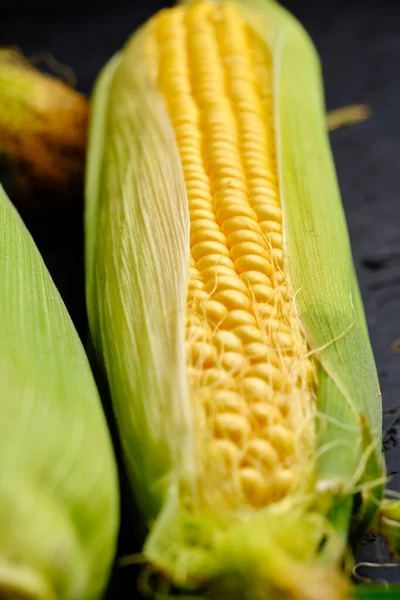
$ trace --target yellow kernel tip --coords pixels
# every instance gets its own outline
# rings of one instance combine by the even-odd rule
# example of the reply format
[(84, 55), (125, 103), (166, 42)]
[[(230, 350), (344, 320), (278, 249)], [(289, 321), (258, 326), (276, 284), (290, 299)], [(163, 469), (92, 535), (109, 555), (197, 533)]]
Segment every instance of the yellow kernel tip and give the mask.
[(216, 458), (214, 459), (221, 461), (225, 468), (233, 468), (239, 461), (239, 450), (237, 446), (231, 441), (227, 439), (217, 439), (211, 441), (210, 454)]
[(241, 291), (234, 289), (226, 289), (219, 292), (213, 296), (214, 300), (219, 302), (225, 306), (230, 311), (237, 310), (250, 311), (251, 305), (250, 301), (247, 295)]
[(280, 410), (275, 406), (262, 402), (258, 402), (253, 404), (251, 408), (252, 416), (256, 421), (260, 428), (264, 428), (261, 434), (263, 438), (264, 436), (268, 441), (268, 427), (272, 424), (278, 424), (282, 419), (282, 414)]
[(240, 338), (243, 344), (247, 344), (255, 342), (262, 343), (265, 341), (265, 337), (262, 332), (255, 320), (254, 324), (249, 323), (249, 324), (238, 325), (233, 328), (233, 332)]
[(258, 254), (244, 254), (235, 260), (234, 265), (236, 271), (239, 275), (247, 272), (248, 271), (258, 271), (264, 274), (269, 277), (273, 271), (273, 267), (271, 261), (267, 258)]
[(187, 361), (189, 365), (196, 366), (199, 368), (208, 368), (216, 364), (217, 357), (217, 353), (215, 347), (211, 344), (206, 342), (198, 341), (194, 343), (186, 343)]
[[(233, 246), (230, 251), (229, 255), (231, 259), (234, 263), (241, 257), (246, 257), (258, 256), (264, 258), (267, 262), (269, 259), (269, 255), (262, 245), (252, 242), (244, 241), (246, 242), (241, 242)], [(251, 260), (250, 258), (247, 260)]]
[(241, 280), (247, 283), (247, 285), (254, 285), (259, 284), (267, 286), (272, 288), (272, 283), (270, 278), (265, 274), (259, 271), (246, 271), (239, 276)]
[(250, 402), (257, 402), (272, 403), (274, 396), (274, 390), (272, 386), (263, 379), (256, 376), (246, 376), (243, 381), (242, 385), (242, 389), (247, 401)]
[(196, 263), (196, 267), (200, 273), (206, 268), (210, 268), (212, 267), (223, 266), (228, 267), (233, 270), (234, 268), (233, 262), (230, 260), (228, 256), (216, 253), (214, 254), (210, 254), (203, 257)]
[(222, 357), (221, 364), (223, 368), (227, 371), (231, 373), (239, 373), (244, 371), (246, 367), (246, 362), (245, 358), (242, 353), (234, 352), (226, 352)]
[(223, 222), (222, 226), (222, 230), (225, 235), (228, 236), (239, 230), (240, 231), (245, 230), (254, 232), (262, 237), (262, 233), (261, 229), (258, 224), (257, 220), (249, 217), (243, 216), (233, 216)]
[(294, 433), (287, 428), (279, 424), (277, 424), (268, 428), (264, 433), (267, 437), (267, 438), (273, 445), (277, 450), (281, 456), (285, 456), (289, 455), (293, 453), (295, 449), (295, 438)]
[(240, 447), (244, 445), (250, 436), (251, 430), (250, 424), (246, 418), (239, 414), (225, 412), (217, 415), (213, 421), (215, 434), (218, 437), (231, 440)]
[(260, 508), (266, 504), (271, 494), (271, 488), (267, 484), (264, 477), (253, 467), (245, 467), (239, 470), (241, 471), (239, 475), (242, 489), (246, 502), (252, 506)]
[(229, 256), (229, 251), (225, 244), (215, 241), (208, 240), (197, 243), (193, 248), (192, 246), (191, 253), (195, 260), (198, 261), (206, 256), (217, 254), (224, 256)]
[(236, 275), (232, 276), (232, 274), (228, 275), (223, 274), (218, 276), (218, 274), (215, 276), (211, 276), (208, 280), (204, 287), (205, 291), (209, 293), (213, 293), (223, 291), (234, 291), (239, 292), (242, 294), (246, 294), (247, 290), (246, 286)]
[(239, 337), (230, 331), (219, 330), (214, 333), (213, 342), (217, 349), (220, 354), (226, 352), (243, 352), (243, 345)]
[(242, 462), (243, 465), (248, 466), (252, 466), (258, 469), (271, 471), (279, 466), (279, 457), (275, 448), (266, 439), (256, 439), (251, 440), (246, 446)]

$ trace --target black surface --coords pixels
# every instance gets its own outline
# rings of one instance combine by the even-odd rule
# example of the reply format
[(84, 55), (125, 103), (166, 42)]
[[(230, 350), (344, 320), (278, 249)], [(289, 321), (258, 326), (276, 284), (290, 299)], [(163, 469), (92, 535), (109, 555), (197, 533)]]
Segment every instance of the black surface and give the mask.
[[(399, 412), (400, 400), (400, 354), (391, 349), (394, 341), (400, 337), (400, 318), (398, 311), (400, 300), (400, 132), (399, 104), (400, 92), (400, 7), (396, 1), (386, 2), (315, 0), (288, 0), (284, 3), (302, 22), (314, 40), (322, 60), (328, 109), (355, 103), (367, 103), (373, 108), (373, 116), (367, 122), (334, 132), (331, 138), (356, 265), (380, 378), (384, 401), (385, 445), (389, 471), (393, 476), (391, 487), (400, 490)], [(44, 50), (53, 54), (59, 61), (72, 67), (76, 73), (78, 90), (89, 93), (97, 72), (137, 26), (165, 4), (152, 0), (138, 4), (131, 0), (115, 0), (105, 3), (89, 0), (78, 5), (43, 0), (20, 3), (13, 0), (0, 0), (0, 45), (17, 44), (28, 56)], [(69, 223), (48, 223), (29, 221), (33, 235), (63, 296), (82, 337), (86, 339), (86, 322), (84, 313), (81, 214), (75, 214)], [(358, 572), (400, 582), (400, 568), (383, 570), (360, 569)], [(360, 555), (363, 560), (377, 559), (377, 544), (367, 544)]]

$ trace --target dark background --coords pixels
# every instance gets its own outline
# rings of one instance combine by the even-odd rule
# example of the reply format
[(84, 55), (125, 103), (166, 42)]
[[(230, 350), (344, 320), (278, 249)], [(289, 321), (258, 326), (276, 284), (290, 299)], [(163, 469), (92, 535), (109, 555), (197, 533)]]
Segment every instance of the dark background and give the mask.
[[(325, 82), (327, 108), (331, 109), (354, 103), (366, 103), (372, 107), (373, 115), (368, 121), (331, 133), (331, 140), (348, 223), (355, 261), (380, 378), (384, 404), (384, 442), (389, 472), (393, 477), (390, 487), (400, 491), (399, 409), (400, 403), (400, 343), (398, 351), (392, 345), (400, 336), (400, 202), (400, 6), (396, 0), (381, 2), (362, 0), (288, 0), (281, 2), (298, 17), (312, 36), (321, 57)], [(44, 0), (19, 2), (12, 0), (0, 0), (0, 45), (18, 45), (27, 57), (42, 51), (50, 52), (62, 63), (71, 66), (77, 76), (77, 89), (89, 95), (97, 72), (114, 52), (118, 50), (133, 30), (153, 13), (168, 4), (153, 0), (137, 3), (133, 0), (111, 0), (107, 2), (84, 0), (79, 4)], [(27, 223), (74, 320), (82, 339), (86, 339), (86, 316), (84, 311), (82, 237), (81, 214), (79, 210), (63, 221), (28, 218)], [(363, 575), (400, 582), (400, 567), (388, 569), (374, 569), (361, 567), (358, 572)], [(360, 560), (382, 560), (380, 543), (369, 540), (360, 552)]]

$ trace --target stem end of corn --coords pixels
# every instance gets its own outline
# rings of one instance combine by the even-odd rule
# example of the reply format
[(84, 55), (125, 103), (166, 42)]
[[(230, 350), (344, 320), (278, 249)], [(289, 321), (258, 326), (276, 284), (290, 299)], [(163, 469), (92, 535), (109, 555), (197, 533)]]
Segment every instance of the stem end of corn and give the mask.
[[(323, 516), (299, 505), (291, 498), (248, 517), (239, 522), (217, 522), (210, 513), (207, 518), (203, 511), (198, 515), (173, 507), (174, 502), (166, 505), (146, 543), (144, 553), (155, 572), (160, 573), (173, 585), (195, 593), (196, 597), (212, 600), (224, 597), (241, 600), (286, 600), (342, 600), (349, 596), (350, 585), (340, 567), (342, 541)], [(320, 547), (329, 544), (337, 549), (327, 559), (320, 552)]]

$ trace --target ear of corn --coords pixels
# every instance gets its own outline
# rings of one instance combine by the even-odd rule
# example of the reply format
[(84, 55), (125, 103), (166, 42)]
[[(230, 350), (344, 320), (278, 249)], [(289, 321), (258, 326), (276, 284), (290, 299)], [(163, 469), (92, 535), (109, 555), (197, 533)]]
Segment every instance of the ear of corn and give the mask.
[(17, 52), (4, 48), (0, 49), (0, 179), (7, 191), (26, 211), (47, 213), (72, 207), (83, 186), (84, 164), (87, 139), (87, 131), (89, 104), (85, 97), (61, 81), (41, 72), (35, 68)]
[(0, 186), (0, 318), (1, 326), (0, 349), (0, 597), (6, 599), (14, 598), (42, 600), (59, 599), (98, 598), (104, 590), (115, 550), (118, 521), (118, 500), (116, 470), (110, 440), (95, 384), (82, 346), (64, 305), (28, 232), (4, 192)]
[(207, 598), (342, 598), (348, 589), (339, 566), (348, 553), (349, 534), (360, 537), (375, 515), (383, 491), (384, 467), (380, 452), (381, 413), (379, 388), (327, 136), (319, 65), (312, 44), (298, 23), (274, 2), (266, 2), (261, 9), (254, 4), (200, 1), (160, 12), (136, 33), (121, 53), (110, 62), (99, 79), (94, 95), (86, 194), (86, 248), (88, 312), (93, 341), (109, 381), (131, 486), (151, 530), (142, 552), (150, 564), (173, 582)]

